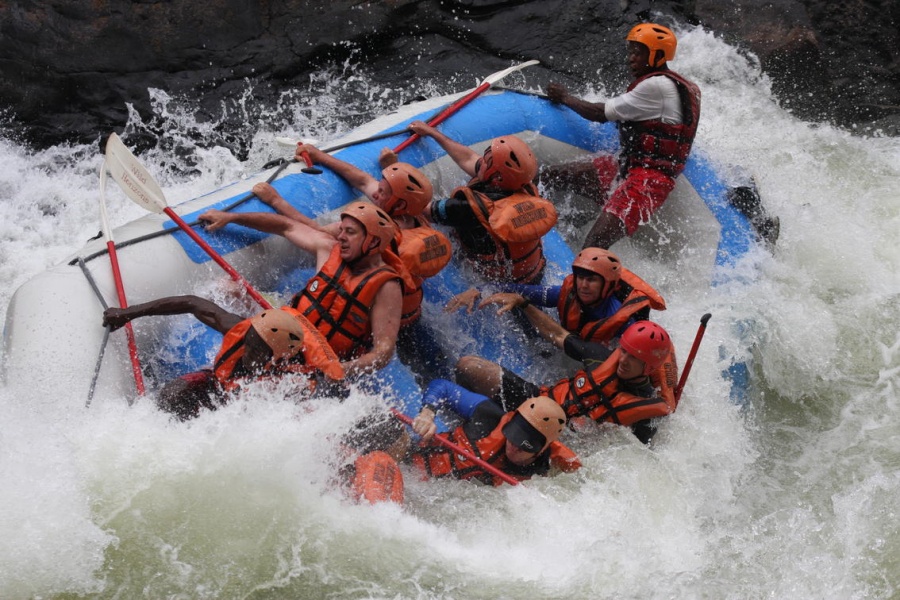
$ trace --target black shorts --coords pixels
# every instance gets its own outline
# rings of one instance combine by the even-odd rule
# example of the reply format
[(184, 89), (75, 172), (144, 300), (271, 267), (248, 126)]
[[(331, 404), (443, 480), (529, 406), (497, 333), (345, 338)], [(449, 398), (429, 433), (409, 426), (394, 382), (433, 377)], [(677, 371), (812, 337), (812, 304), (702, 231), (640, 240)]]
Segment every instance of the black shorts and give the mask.
[(500, 392), (492, 399), (497, 402), (503, 407), (504, 411), (508, 412), (516, 409), (526, 400), (540, 395), (540, 386), (525, 380), (520, 376), (505, 368), (501, 367), (502, 371)]

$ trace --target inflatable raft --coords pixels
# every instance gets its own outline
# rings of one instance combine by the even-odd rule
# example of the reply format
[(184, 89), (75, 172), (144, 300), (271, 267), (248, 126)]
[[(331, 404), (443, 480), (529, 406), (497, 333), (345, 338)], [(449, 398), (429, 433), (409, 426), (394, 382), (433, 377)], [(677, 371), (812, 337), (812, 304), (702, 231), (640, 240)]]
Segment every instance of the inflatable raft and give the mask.
[[(104, 305), (119, 305), (105, 241), (100, 238), (89, 242), (66, 261), (33, 278), (18, 289), (9, 304), (3, 335), (3, 373), (8, 384), (37, 388), (48, 397), (114, 399), (135, 397), (135, 383), (122, 331), (111, 334), (105, 358), (97, 360), (107, 342), (100, 318)], [(543, 166), (565, 162), (597, 152), (614, 152), (619, 142), (614, 125), (590, 123), (539, 96), (507, 90), (489, 90), (471, 101), (440, 126), (447, 135), (481, 152), (495, 136), (514, 133), (529, 143)], [(135, 304), (164, 296), (190, 293), (207, 296), (226, 276), (207, 254), (165, 215), (149, 214), (112, 231), (129, 304)], [(733, 266), (761, 242), (745, 212), (730, 202), (734, 189), (706, 156), (694, 151), (665, 210), (689, 214), (699, 227), (697, 256), (710, 286), (729, 279)], [(472, 276), (454, 260), (441, 274), (426, 281), (424, 318), (433, 320), (455, 355), (476, 354), (498, 361), (517, 372), (531, 374), (546, 367), (547, 360), (522, 340), (521, 330), (498, 323), (492, 310), (471, 316), (443, 314), (440, 309), (451, 296), (470, 287)], [(290, 161), (171, 208), (190, 224), (207, 208), (237, 211), (271, 211), (249, 192), (255, 183), (268, 180), (292, 205), (311, 217), (327, 219), (332, 212), (361, 195), (328, 170), (318, 175), (303, 173), (303, 164)], [(312, 273), (312, 260), (281, 238), (231, 225), (212, 234), (195, 225), (194, 230), (256, 288), (277, 298), (297, 290)], [(222, 338), (187, 316), (146, 318), (134, 322), (136, 346), (150, 390), (177, 375), (209, 365)], [(394, 113), (379, 118), (322, 148), (374, 175), (379, 172), (377, 158), (382, 147), (394, 147), (409, 135), (402, 130), (413, 120), (427, 120), (463, 94), (407, 105)], [(421, 168), (432, 180), (438, 198), (464, 182), (464, 175), (433, 140), (419, 140), (401, 152), (400, 159)], [(544, 238), (548, 264), (544, 283), (558, 284), (569, 270), (578, 234), (555, 229)], [(396, 360), (380, 375), (385, 393), (407, 399), (420, 391), (412, 374)], [(734, 363), (729, 369), (738, 397), (748, 385), (746, 363)], [(247, 303), (247, 315), (258, 309)], [(640, 274), (652, 282), (652, 274)]]

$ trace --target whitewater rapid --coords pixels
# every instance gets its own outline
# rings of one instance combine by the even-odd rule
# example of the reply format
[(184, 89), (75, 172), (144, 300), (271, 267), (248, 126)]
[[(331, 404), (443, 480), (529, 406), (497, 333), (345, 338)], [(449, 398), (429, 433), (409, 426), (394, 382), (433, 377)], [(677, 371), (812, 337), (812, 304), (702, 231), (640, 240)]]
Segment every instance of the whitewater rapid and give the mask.
[[(773, 255), (759, 250), (746, 267), (755, 284), (696, 285), (689, 255), (673, 261), (621, 247), (630, 268), (661, 288), (670, 308), (658, 316), (686, 353), (702, 313), (714, 313), (682, 403), (662, 427), (653, 449), (644, 448), (627, 432), (600, 426), (572, 442), (584, 459), (580, 472), (494, 490), (463, 482), (420, 482), (408, 476), (406, 506), (354, 506), (332, 489), (332, 443), (365, 410), (371, 399), (357, 393), (342, 404), (324, 401), (302, 408), (263, 391), (187, 424), (173, 423), (146, 399), (100, 398), (87, 410), (83, 396), (49, 397), (19, 382), (0, 387), (0, 597), (369, 598), (890, 598), (900, 594), (900, 402), (900, 201), (900, 139), (855, 136), (826, 125), (800, 122), (774, 100), (756, 62), (701, 29), (680, 32), (677, 68), (703, 88), (703, 112), (697, 145), (721, 163), (740, 165), (755, 178), (767, 209), (781, 220), (781, 235)], [(64, 259), (98, 232), (98, 145), (64, 145), (37, 152), (5, 137), (0, 146), (0, 307), (24, 281)], [(329, 139), (348, 128), (356, 109), (335, 100), (345, 74), (323, 73), (316, 92), (287, 99), (284, 114), (262, 123), (244, 162), (224, 148), (203, 149), (190, 139), (215, 124), (196, 123), (186, 103), (155, 90), (157, 118), (164, 124), (167, 142), (141, 155), (173, 205), (255, 172), (285, 151), (274, 143), (275, 135)], [(721, 373), (732, 355), (753, 356), (750, 405), (735, 407)], [(353, 75), (372, 90), (364, 105), (375, 114), (389, 109), (398, 91), (380, 90), (363, 70)], [(125, 201), (109, 203), (114, 227), (144, 215), (144, 209)], [(599, 99), (612, 92), (599, 84), (581, 92)], [(749, 339), (736, 335), (734, 323), (753, 324)], [(144, 127), (133, 114), (128, 128)]]

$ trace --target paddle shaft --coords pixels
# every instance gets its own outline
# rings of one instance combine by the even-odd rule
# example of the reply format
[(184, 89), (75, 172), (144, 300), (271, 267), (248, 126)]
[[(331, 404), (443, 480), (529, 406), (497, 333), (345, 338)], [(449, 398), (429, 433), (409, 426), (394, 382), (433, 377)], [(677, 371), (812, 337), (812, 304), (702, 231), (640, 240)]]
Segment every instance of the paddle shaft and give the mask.
[[(435, 434), (434, 439), (441, 445), (455, 452), (464, 456), (489, 473), (512, 485), (518, 485), (519, 481), (490, 464), (474, 455), (465, 449), (451, 441), (441, 434)], [(413, 419), (402, 413), (396, 409), (390, 408), (395, 417), (406, 424), (412, 426)]]
[(271, 309), (272, 305), (256, 291), (250, 283), (243, 277), (226, 261), (214, 250), (173, 210), (167, 206), (162, 211), (168, 216), (187, 234), (224, 270), (231, 276), (233, 280), (242, 284), (249, 295), (261, 306), (265, 309)]
[[(491, 83), (486, 81), (480, 85), (465, 96), (453, 103), (428, 123), (429, 126), (434, 127), (438, 125), (455, 113), (482, 93), (491, 87)], [(394, 153), (399, 153), (419, 139), (420, 135), (413, 133), (410, 137), (405, 140), (394, 149)]]
[[(135, 337), (131, 323), (127, 323), (125, 327), (128, 349), (135, 381), (136, 388), (139, 395), (143, 395), (145, 391), (142, 372), (137, 352)], [(125, 308), (128, 306), (116, 252), (114, 241), (108, 240), (107, 245), (119, 303), (120, 307)]]
[(710, 312), (703, 315), (690, 352), (680, 379), (674, 391), (676, 405), (679, 402), (682, 392), (689, 374), (703, 336), (705, 332), (707, 323), (711, 317)]

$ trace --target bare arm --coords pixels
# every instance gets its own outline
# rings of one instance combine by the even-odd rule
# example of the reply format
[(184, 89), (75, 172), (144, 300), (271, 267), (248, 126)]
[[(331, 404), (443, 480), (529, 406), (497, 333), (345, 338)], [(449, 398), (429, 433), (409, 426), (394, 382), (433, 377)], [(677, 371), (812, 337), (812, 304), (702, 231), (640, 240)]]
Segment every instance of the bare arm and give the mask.
[(307, 225), (314, 228), (321, 228), (315, 220), (305, 215), (290, 204), (278, 192), (273, 186), (265, 182), (254, 184), (252, 191), (261, 201), (274, 209), (279, 214)]
[(565, 338), (572, 334), (562, 327), (553, 317), (537, 307), (532, 305), (520, 294), (507, 292), (502, 292), (491, 295), (479, 304), (479, 308), (483, 308), (490, 304), (501, 305), (496, 314), (502, 314), (517, 307), (522, 307), (524, 314), (542, 337), (562, 350)]
[(378, 181), (368, 173), (347, 162), (332, 156), (309, 144), (298, 144), (295, 155), (299, 161), (302, 152), (307, 152), (312, 162), (327, 168), (331, 170), (343, 179), (350, 185), (364, 194), (371, 199), (372, 195), (378, 189)]
[(460, 168), (464, 171), (471, 177), (475, 177), (476, 173), (475, 165), (481, 156), (470, 148), (454, 140), (443, 134), (434, 128), (421, 121), (414, 121), (409, 124), (409, 129), (415, 133), (423, 137), (431, 137), (441, 146)]
[(149, 302), (130, 306), (126, 308), (108, 308), (103, 315), (103, 324), (110, 327), (113, 331), (133, 320), (141, 317), (183, 314), (191, 314), (201, 322), (224, 334), (244, 318), (223, 309), (211, 301), (192, 295), (159, 298)]
[(393, 356), (395, 349), (399, 330), (402, 301), (402, 290), (398, 281), (389, 281), (380, 288), (377, 294), (370, 314), (373, 333), (373, 346), (370, 351), (353, 360), (343, 363), (344, 369), (348, 377), (353, 377), (365, 373), (370, 373), (386, 366)]
[(313, 254), (316, 258), (317, 267), (322, 267), (336, 241), (335, 237), (331, 233), (317, 227), (312, 227), (306, 224), (284, 216), (267, 213), (233, 213), (216, 210), (209, 210), (198, 217), (207, 223), (207, 230), (216, 231), (228, 224), (232, 223), (255, 229), (264, 232), (283, 236), (299, 248)]
[(607, 120), (605, 113), (605, 103), (600, 102), (596, 103), (591, 103), (573, 96), (569, 94), (566, 87), (557, 83), (550, 83), (547, 88), (547, 96), (552, 102), (562, 104), (568, 107), (587, 120), (598, 122), (606, 122)]

